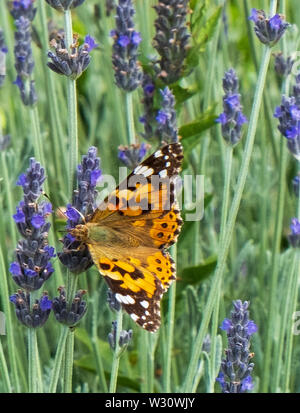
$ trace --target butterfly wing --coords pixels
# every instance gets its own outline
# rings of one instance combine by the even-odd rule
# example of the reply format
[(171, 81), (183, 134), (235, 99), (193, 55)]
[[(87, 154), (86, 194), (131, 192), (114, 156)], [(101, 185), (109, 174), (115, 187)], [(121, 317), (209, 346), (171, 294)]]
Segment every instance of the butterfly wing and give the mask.
[(110, 248), (108, 249), (90, 244), (89, 249), (92, 257), (96, 265), (123, 308), (137, 324), (149, 331), (154, 332), (160, 327), (160, 300), (170, 284), (175, 278), (175, 268), (173, 260), (168, 253), (151, 248), (140, 247), (136, 248), (133, 254), (125, 248)]

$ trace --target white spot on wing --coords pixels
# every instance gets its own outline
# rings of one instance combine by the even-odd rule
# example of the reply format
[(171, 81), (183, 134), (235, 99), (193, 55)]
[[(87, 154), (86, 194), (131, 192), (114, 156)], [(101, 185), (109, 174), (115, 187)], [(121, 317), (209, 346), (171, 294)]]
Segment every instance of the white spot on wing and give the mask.
[(144, 300), (140, 302), (141, 306), (145, 307), (143, 308), (148, 308), (149, 306), (149, 302), (145, 300)]
[(130, 314), (130, 316), (135, 322), (139, 319), (139, 315), (138, 317), (135, 313), (131, 313), (133, 314)]
[(162, 154), (161, 150), (159, 150), (154, 153), (154, 157), (157, 158), (161, 156), (162, 156)]
[(159, 173), (159, 175), (161, 178), (165, 178), (167, 175), (167, 171), (165, 168), (163, 171), (162, 169)]

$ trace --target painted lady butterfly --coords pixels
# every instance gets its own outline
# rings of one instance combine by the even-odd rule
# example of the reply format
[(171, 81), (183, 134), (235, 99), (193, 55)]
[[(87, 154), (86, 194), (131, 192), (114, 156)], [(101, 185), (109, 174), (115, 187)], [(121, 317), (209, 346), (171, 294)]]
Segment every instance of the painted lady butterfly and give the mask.
[(86, 224), (77, 226), (70, 230), (71, 235), (88, 246), (90, 253), (95, 264), (122, 306), (135, 322), (147, 330), (153, 332), (160, 327), (160, 301), (163, 294), (175, 278), (175, 264), (166, 249), (175, 242), (180, 231), (182, 221), (175, 197), (175, 180), (178, 175), (183, 157), (181, 143), (172, 143), (162, 147), (140, 164), (134, 170), (98, 207)]

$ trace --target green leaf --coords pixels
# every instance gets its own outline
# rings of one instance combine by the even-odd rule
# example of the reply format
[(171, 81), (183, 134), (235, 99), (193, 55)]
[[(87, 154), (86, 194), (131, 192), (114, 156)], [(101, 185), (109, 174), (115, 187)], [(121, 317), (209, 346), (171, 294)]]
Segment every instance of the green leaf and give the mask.
[(193, 285), (198, 284), (211, 275), (215, 268), (217, 263), (217, 257), (214, 255), (208, 258), (202, 263), (198, 265), (189, 267), (187, 267), (181, 271), (180, 275), (181, 281), (180, 279), (180, 284)]
[(92, 351), (92, 345), (90, 337), (86, 330), (86, 329), (78, 327), (75, 330), (75, 336), (77, 340), (78, 340), (87, 346), (90, 351)]
[(176, 101), (176, 105), (182, 104), (184, 102), (189, 99), (197, 93), (198, 93), (199, 89), (200, 88), (193, 88), (195, 89), (189, 88), (184, 88), (177, 84), (171, 86), (172, 93), (174, 94)]
[(203, 26), (199, 21), (198, 23), (198, 31), (196, 26), (195, 31), (197, 32), (192, 34), (195, 42), (198, 46), (204, 47), (209, 40), (213, 37), (219, 18), (220, 18), (223, 6), (221, 5), (214, 9), (212, 13)]
[(188, 142), (190, 137), (197, 135), (215, 125), (215, 120), (217, 117), (217, 115), (213, 113), (206, 113), (199, 119), (191, 122), (181, 126), (179, 129), (179, 135), (182, 137), (181, 142)]

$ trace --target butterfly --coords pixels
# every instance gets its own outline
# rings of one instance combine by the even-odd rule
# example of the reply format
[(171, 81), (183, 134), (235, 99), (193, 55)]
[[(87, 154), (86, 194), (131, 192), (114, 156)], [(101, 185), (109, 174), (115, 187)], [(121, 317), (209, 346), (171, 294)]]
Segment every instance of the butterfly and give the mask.
[(176, 271), (174, 262), (167, 250), (176, 241), (182, 225), (179, 208), (175, 196), (175, 181), (178, 176), (183, 158), (182, 145), (178, 143), (172, 143), (164, 146), (155, 152), (135, 168), (131, 174), (100, 204), (85, 224), (81, 224), (68, 231), (78, 241), (87, 245), (91, 256), (95, 264), (122, 307), (138, 325), (151, 332), (155, 332), (159, 328), (161, 320), (160, 313), (160, 302), (163, 295), (176, 277)]

